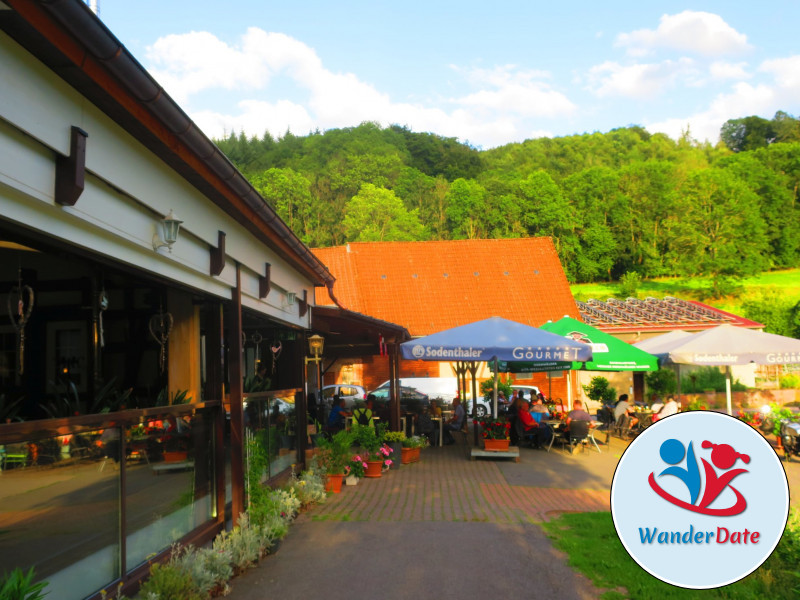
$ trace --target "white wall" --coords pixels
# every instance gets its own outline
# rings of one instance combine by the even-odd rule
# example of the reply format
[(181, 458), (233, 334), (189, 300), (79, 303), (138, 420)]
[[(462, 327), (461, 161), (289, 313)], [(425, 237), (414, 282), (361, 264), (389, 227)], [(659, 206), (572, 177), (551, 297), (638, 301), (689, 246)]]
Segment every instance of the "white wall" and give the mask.
[[(0, 31), (0, 133), (0, 217), (137, 268), (175, 280), (202, 291), (228, 299), (235, 284), (235, 263), (242, 265), (243, 305), (289, 324), (308, 328), (311, 313), (300, 319), (298, 304), (287, 305), (286, 292), (292, 291), (301, 299), (305, 289), (313, 303), (313, 284), (189, 184), (79, 94)], [(56, 153), (68, 155), (71, 125), (87, 131), (85, 190), (74, 207), (62, 207), (54, 203)], [(151, 242), (162, 217), (172, 209), (184, 221), (179, 239), (170, 253), (164, 248), (154, 253)], [(217, 245), (219, 229), (226, 233), (226, 266), (219, 277), (209, 276), (209, 247)], [(265, 300), (258, 299), (258, 277), (264, 274), (264, 263), (271, 263), (272, 290)]]

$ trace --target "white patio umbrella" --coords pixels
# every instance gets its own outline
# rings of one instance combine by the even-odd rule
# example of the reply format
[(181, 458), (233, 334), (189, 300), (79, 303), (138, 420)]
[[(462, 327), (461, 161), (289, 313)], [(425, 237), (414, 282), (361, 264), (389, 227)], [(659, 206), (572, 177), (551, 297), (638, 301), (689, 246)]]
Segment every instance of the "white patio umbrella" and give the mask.
[(726, 393), (728, 414), (732, 414), (731, 387), (731, 378), (730, 365), (759, 364), (787, 364), (800, 363), (800, 340), (784, 336), (783, 336), (725, 324), (691, 335), (666, 349), (662, 347), (660, 351), (649, 351), (667, 363), (719, 366), (727, 366)]

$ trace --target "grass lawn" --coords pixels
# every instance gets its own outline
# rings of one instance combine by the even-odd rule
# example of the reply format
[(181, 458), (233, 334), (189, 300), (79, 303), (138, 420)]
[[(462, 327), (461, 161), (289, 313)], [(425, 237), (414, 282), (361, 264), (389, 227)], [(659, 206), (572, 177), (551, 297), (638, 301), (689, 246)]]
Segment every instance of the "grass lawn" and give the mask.
[(749, 576), (733, 584), (713, 590), (690, 590), (669, 585), (655, 578), (639, 567), (627, 553), (618, 538), (609, 512), (568, 513), (542, 525), (556, 547), (568, 554), (570, 566), (590, 578), (596, 587), (604, 591), (602, 600), (633, 599), (649, 600), (654, 599), (753, 599), (788, 600), (800, 598), (800, 575), (797, 571), (800, 560), (800, 525), (797, 514), (793, 514), (782, 539), (775, 551), (763, 565)]
[[(758, 276), (744, 279), (739, 285), (735, 294), (722, 298), (709, 298), (710, 280), (706, 278), (660, 278), (642, 281), (638, 294), (640, 298), (650, 296), (658, 298), (669, 296), (692, 300), (698, 300), (720, 309), (739, 314), (742, 300), (757, 296), (762, 292), (771, 289), (778, 290), (785, 298), (800, 301), (800, 268), (764, 273)], [(592, 298), (604, 301), (610, 297), (620, 298), (619, 286), (617, 282), (580, 284), (571, 285), (571, 289), (576, 300), (583, 301)]]

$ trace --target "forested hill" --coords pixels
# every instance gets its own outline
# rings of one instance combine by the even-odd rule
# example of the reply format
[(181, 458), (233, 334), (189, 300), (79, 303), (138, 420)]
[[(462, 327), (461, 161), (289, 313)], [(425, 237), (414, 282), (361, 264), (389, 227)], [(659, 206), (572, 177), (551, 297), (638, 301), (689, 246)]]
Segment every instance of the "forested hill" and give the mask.
[(300, 137), (288, 133), (280, 139), (231, 136), (217, 143), (305, 243), (314, 248), (352, 241), (457, 239), (552, 235), (571, 282), (609, 280), (634, 271), (644, 278), (668, 275), (713, 275), (717, 284), (764, 270), (800, 266), (800, 208), (797, 197), (800, 180), (800, 121), (780, 112), (771, 120), (754, 117), (729, 121), (723, 127), (719, 146), (695, 143), (688, 135), (679, 141), (635, 127), (552, 139), (540, 138), (485, 151), (434, 134), (416, 133), (399, 126), (384, 128), (372, 123)]

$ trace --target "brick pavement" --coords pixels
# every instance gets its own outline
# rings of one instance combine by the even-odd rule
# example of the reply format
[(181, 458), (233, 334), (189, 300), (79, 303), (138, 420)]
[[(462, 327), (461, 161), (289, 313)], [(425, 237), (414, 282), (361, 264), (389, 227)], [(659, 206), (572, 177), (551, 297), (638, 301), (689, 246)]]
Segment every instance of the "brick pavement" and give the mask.
[(570, 456), (554, 448), (550, 453), (522, 448), (520, 463), (504, 462), (485, 459), (467, 460), (466, 448), (462, 445), (423, 449), (421, 461), (395, 469), (376, 479), (362, 479), (357, 486), (343, 486), (340, 494), (329, 495), (327, 503), (313, 507), (313, 520), (366, 521), (477, 521), (503, 523), (525, 523), (542, 521), (559, 512), (609, 510), (609, 487), (592, 483), (588, 488), (560, 487), (557, 476), (552, 487), (540, 485), (545, 481), (537, 481), (535, 485), (510, 483), (505, 473), (522, 475), (525, 470), (535, 469), (544, 479), (551, 468), (556, 476), (570, 465), (578, 471), (589, 468), (598, 460), (606, 465), (604, 470), (614, 473), (607, 465), (617, 461), (613, 446), (602, 454)]

